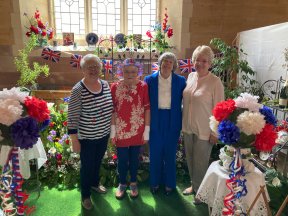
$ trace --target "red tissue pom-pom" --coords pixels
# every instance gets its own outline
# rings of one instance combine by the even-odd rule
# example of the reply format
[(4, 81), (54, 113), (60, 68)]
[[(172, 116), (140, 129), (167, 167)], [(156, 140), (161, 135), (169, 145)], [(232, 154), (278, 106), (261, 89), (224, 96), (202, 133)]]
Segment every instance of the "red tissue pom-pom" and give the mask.
[(262, 131), (258, 134), (256, 136), (255, 144), (255, 148), (260, 151), (263, 151), (270, 152), (275, 144), (275, 141), (277, 137), (277, 133), (275, 129), (274, 131), (274, 126), (270, 124), (266, 124)]
[(34, 118), (39, 122), (42, 122), (48, 119), (49, 119), (50, 112), (47, 106), (47, 104), (44, 100), (38, 99), (32, 96), (33, 97), (26, 97), (24, 103), (27, 109), (28, 115)]
[(217, 103), (212, 112), (216, 120), (220, 122), (221, 121), (225, 119), (236, 109), (235, 102), (233, 99), (228, 99), (228, 100)]

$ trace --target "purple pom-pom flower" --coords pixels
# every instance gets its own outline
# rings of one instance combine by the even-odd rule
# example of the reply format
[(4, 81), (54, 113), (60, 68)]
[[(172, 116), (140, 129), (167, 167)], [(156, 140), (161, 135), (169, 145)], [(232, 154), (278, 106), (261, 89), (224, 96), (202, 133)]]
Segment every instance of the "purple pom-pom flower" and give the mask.
[(222, 143), (227, 144), (235, 144), (239, 141), (240, 137), (240, 131), (238, 127), (232, 122), (228, 120), (224, 120), (220, 122), (218, 128), (219, 139)]
[(32, 148), (33, 145), (37, 143), (39, 136), (39, 128), (37, 122), (34, 118), (29, 117), (25, 117), (18, 120), (11, 126), (12, 139), (14, 142), (16, 147), (20, 147), (21, 149), (25, 149)]

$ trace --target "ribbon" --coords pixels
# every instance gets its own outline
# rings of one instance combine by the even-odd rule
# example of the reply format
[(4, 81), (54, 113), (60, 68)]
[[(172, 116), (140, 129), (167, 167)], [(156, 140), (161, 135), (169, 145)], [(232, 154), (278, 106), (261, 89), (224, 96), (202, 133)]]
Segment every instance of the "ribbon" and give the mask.
[(240, 151), (240, 149), (235, 149), (234, 152), (233, 159), (229, 166), (231, 172), (229, 175), (229, 179), (226, 180), (226, 185), (229, 190), (229, 192), (224, 198), (223, 202), (224, 206), (222, 210), (222, 215), (235, 215), (235, 213), (238, 215), (246, 216), (246, 215), (241, 208), (239, 201), (240, 198), (247, 195), (248, 191), (247, 192), (246, 181), (248, 180), (244, 179), (242, 181), (242, 176), (245, 176), (245, 170), (243, 164), (242, 166), (242, 161)]

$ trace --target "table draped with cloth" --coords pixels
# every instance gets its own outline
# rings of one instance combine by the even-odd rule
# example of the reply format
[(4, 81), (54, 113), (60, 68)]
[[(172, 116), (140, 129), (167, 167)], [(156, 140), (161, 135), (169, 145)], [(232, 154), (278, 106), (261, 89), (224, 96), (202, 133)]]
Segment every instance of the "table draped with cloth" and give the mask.
[[(222, 216), (223, 203), (224, 197), (230, 192), (226, 185), (226, 180), (229, 179), (229, 173), (224, 167), (220, 165), (219, 161), (214, 161), (209, 167), (201, 184), (197, 192), (196, 197), (208, 205), (211, 215), (212, 216)], [(247, 181), (246, 180), (247, 191), (248, 191), (247, 195), (240, 198), (240, 202), (243, 209), (246, 213), (256, 196), (260, 189), (260, 186), (264, 186), (265, 182), (264, 175), (258, 168), (254, 167), (254, 171), (248, 172), (244, 177)], [(250, 214), (254, 216), (263, 216), (268, 215), (266, 205), (265, 207), (263, 196), (260, 196), (258, 200), (252, 210)], [(268, 196), (266, 185), (265, 187), (266, 195), (269, 201), (269, 194)]]

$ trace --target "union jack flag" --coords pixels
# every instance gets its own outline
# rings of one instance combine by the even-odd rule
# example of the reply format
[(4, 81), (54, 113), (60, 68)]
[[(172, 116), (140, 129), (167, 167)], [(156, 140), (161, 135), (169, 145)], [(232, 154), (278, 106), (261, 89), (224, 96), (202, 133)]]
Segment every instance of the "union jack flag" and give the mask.
[(179, 68), (182, 74), (183, 73), (189, 73), (194, 72), (196, 71), (193, 64), (191, 59), (180, 59), (179, 61), (178, 59)]
[(104, 59), (102, 60), (103, 64), (103, 68), (105, 69), (105, 73), (112, 74), (113, 70), (113, 60), (106, 60)]
[(159, 62), (153, 62), (152, 65), (152, 73), (157, 72), (159, 70), (158, 63)]
[(80, 62), (82, 58), (82, 55), (74, 54), (71, 55), (70, 64), (71, 66), (76, 68), (80, 68)]
[(50, 49), (50, 48), (47, 47), (43, 49), (42, 52), (41, 56), (46, 60), (50, 60), (50, 61), (58, 63), (60, 60), (61, 52), (59, 51), (55, 51)]

